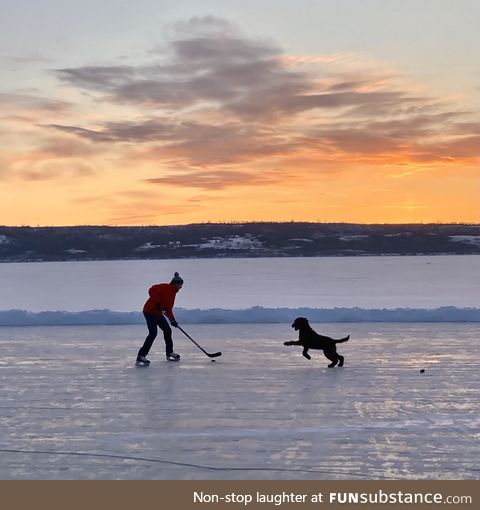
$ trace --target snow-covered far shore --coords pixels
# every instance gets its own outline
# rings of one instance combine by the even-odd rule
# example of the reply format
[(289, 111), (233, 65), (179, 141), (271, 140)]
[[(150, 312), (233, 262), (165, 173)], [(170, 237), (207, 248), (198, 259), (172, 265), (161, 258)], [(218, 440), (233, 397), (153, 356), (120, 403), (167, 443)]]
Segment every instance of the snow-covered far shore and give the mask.
[[(239, 323), (253, 324), (262, 323), (289, 323), (296, 317), (303, 316), (314, 322), (336, 322), (340, 323), (357, 322), (458, 322), (480, 322), (480, 308), (459, 308), (451, 306), (429, 309), (396, 308), (392, 309), (338, 308), (325, 309), (305, 308), (267, 308), (256, 306), (247, 309), (237, 310), (216, 308), (210, 309), (191, 309), (177, 308), (175, 312), (178, 321), (186, 324)], [(137, 324), (144, 323), (144, 318), (141, 312), (121, 312), (105, 309), (76, 312), (58, 311), (33, 312), (24, 310), (10, 310), (0, 311), (0, 326), (66, 325), (98, 325)]]

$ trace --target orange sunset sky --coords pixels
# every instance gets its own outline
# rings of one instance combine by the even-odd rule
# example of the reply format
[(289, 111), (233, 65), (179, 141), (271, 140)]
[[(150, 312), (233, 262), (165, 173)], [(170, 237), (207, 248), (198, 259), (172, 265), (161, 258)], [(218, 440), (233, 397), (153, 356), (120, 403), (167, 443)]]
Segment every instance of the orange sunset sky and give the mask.
[(479, 171), (480, 143), (480, 67), (478, 62), (480, 5), (477, 1), (332, 1), (150, 1), (5, 1), (0, 19), (0, 225), (112, 225), (179, 224), (212, 221), (305, 221), (375, 223), (426, 222), (480, 222)]

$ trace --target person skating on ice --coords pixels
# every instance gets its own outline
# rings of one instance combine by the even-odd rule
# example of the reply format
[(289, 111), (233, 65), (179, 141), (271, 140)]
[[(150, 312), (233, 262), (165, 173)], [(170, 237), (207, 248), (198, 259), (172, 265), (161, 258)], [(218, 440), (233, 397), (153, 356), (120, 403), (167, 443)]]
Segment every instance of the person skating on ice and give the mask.
[(149, 289), (149, 297), (143, 308), (143, 312), (148, 328), (148, 334), (143, 345), (138, 352), (136, 363), (137, 366), (148, 366), (151, 362), (146, 358), (157, 335), (158, 328), (162, 329), (165, 342), (167, 361), (179, 361), (181, 356), (173, 351), (172, 330), (167, 321), (167, 317), (173, 327), (179, 327), (173, 313), (173, 308), (176, 295), (182, 287), (184, 282), (176, 271), (170, 283), (162, 283), (154, 285)]

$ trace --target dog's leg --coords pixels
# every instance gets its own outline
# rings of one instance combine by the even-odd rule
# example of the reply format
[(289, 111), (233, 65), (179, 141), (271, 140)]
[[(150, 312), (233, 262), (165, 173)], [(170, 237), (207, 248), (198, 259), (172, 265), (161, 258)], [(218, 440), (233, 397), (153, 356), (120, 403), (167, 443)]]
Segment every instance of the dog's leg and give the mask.
[(328, 354), (324, 352), (326, 358), (330, 360), (332, 363), (329, 364), (328, 367), (331, 368), (336, 366), (338, 362), (338, 359), (336, 354), (334, 353), (328, 353)]
[(306, 359), (311, 360), (311, 356), (308, 353), (308, 348), (304, 348), (303, 352), (302, 353), (302, 354)]
[(287, 341), (283, 343), (285, 344), (283, 345), (287, 346), (298, 345), (303, 345), (298, 341)]
[(344, 357), (340, 355), (337, 355), (339, 359), (338, 367), (339, 365), (339, 367), (343, 367), (344, 363)]

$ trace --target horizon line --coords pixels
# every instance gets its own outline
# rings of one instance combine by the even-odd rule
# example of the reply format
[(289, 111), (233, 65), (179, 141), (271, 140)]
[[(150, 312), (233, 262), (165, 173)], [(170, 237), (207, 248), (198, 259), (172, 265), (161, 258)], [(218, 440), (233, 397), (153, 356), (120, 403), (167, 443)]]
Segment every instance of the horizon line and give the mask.
[(270, 221), (266, 220), (250, 221), (230, 220), (232, 221), (210, 221), (176, 224), (136, 224), (132, 225), (126, 224), (89, 224), (43, 225), (22, 224), (20, 225), (7, 225), (1, 224), (0, 228), (73, 228), (92, 227), (115, 228), (145, 228), (168, 227), (180, 227), (206, 225), (250, 225), (273, 224), (279, 225), (286, 224), (332, 225), (378, 226), (410, 226), (408, 225), (423, 226), (433, 225), (440, 226), (480, 226), (480, 222), (453, 222), (443, 221), (421, 222), (373, 222), (375, 223), (365, 222), (331, 221), (301, 221), (297, 220), (283, 221)]

